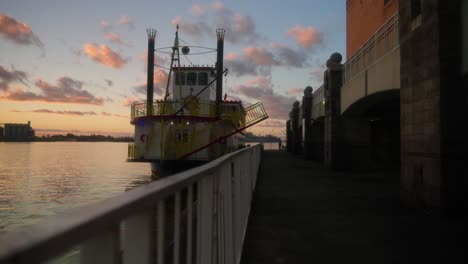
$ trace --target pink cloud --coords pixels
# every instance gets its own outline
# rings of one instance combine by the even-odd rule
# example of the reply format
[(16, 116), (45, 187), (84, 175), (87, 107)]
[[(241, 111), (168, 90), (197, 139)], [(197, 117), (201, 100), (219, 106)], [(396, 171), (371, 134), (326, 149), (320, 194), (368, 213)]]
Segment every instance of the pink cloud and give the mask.
[(189, 11), (192, 15), (197, 16), (201, 16), (205, 14), (207, 10), (207, 7), (205, 5), (199, 4), (193, 4)]
[(0, 14), (0, 36), (1, 36), (18, 44), (29, 45), (33, 44), (42, 47), (43, 45), (39, 39), (33, 32), (29, 25), (18, 21), (11, 17), (5, 14)]
[(322, 33), (320, 32), (316, 29), (311, 26), (307, 27), (299, 25), (296, 25), (287, 31), (286, 34), (291, 37), (294, 38), (297, 44), (307, 49), (311, 48), (314, 44), (320, 43), (322, 40)]
[(114, 68), (120, 68), (124, 66), (130, 60), (124, 59), (116, 52), (106, 45), (99, 45), (92, 43), (88, 43), (83, 46), (83, 50), (86, 55), (92, 60), (107, 66)]
[(139, 99), (126, 97), (126, 99), (125, 97), (122, 101), (122, 105), (126, 107), (130, 107), (134, 102), (139, 101)]
[(226, 55), (226, 59), (229, 60), (233, 60), (237, 58), (237, 54), (233, 53), (229, 53)]
[(290, 88), (292, 89), (288, 89), (286, 93), (286, 94), (291, 95), (299, 95), (303, 94), (304, 90), (304, 88)]
[[(159, 56), (159, 55), (155, 53), (154, 56), (154, 64), (162, 66), (166, 66), (169, 67), (169, 65), (164, 65), (167, 64), (168, 64), (170, 60), (170, 55), (165, 56), (167, 57)], [(148, 56), (147, 50), (143, 51), (139, 57), (140, 61), (146, 64), (147, 64)], [(145, 69), (146, 71), (146, 68)]]
[(102, 105), (104, 104), (104, 99), (96, 97), (82, 88), (83, 83), (81, 81), (75, 80), (69, 77), (60, 77), (55, 85), (50, 84), (40, 79), (35, 82), (36, 87), (40, 89), (42, 93), (38, 94), (32, 92), (26, 91), (22, 88), (12, 89), (6, 92), (4, 96), (0, 96), (0, 100), (21, 101), (35, 101), (53, 103), (70, 103), (79, 104)]
[(212, 8), (213, 9), (217, 11), (220, 11), (224, 9), (224, 4), (220, 1), (217, 0), (213, 2), (211, 6)]
[(125, 45), (124, 41), (121, 38), (118, 34), (111, 32), (105, 34), (105, 38), (110, 41), (120, 45)]
[[(164, 95), (166, 86), (167, 85), (168, 73), (165, 71), (159, 68), (158, 68), (154, 70), (153, 80), (154, 82), (154, 92), (155, 94), (160, 96)], [(134, 87), (135, 91), (143, 95), (147, 95), (147, 83), (145, 82)]]
[(270, 82), (267, 78), (260, 76), (259, 76), (255, 78), (248, 81), (247, 80), (247, 85), (252, 86), (257, 86), (262, 88), (265, 89), (269, 87)]
[(284, 128), (286, 126), (285, 121), (275, 120), (265, 120), (265, 121), (255, 126), (262, 127), (279, 128)]
[(120, 115), (118, 114), (114, 114), (106, 112), (101, 112), (101, 115), (111, 117), (127, 118), (129, 118), (129, 116)]
[(95, 115), (97, 114), (93, 111), (84, 112), (82, 111), (57, 111), (46, 109), (37, 109), (39, 110), (26, 111), (10, 110), (13, 112), (29, 112), (36, 113), (55, 114), (63, 115), (80, 116), (91, 115)]
[(108, 21), (103, 20), (103, 21), (100, 22), (100, 26), (105, 29), (109, 28), (111, 25)]
[(265, 49), (266, 48), (256, 47), (248, 47), (244, 49), (244, 59), (248, 61), (251, 61), (257, 64), (262, 65), (274, 65), (279, 63), (273, 58), (273, 54)]
[(135, 30), (135, 26), (132, 20), (126, 15), (122, 15), (119, 20), (118, 23), (120, 25), (124, 25), (128, 27), (128, 28), (133, 30), (134, 28)]

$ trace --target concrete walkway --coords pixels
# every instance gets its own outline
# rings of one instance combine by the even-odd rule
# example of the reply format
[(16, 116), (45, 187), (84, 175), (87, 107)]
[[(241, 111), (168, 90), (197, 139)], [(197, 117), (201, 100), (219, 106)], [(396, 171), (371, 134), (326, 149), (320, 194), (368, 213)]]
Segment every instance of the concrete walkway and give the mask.
[[(246, 264), (255, 263), (404, 263), (462, 263), (454, 253), (458, 253), (457, 244), (452, 241), (441, 241), (443, 232), (448, 235), (459, 230), (447, 228), (442, 232), (443, 226), (439, 218), (422, 213), (417, 213), (402, 207), (399, 201), (398, 182), (398, 174), (354, 173), (332, 173), (324, 168), (320, 163), (304, 160), (300, 157), (295, 157), (284, 151), (265, 151), (252, 207), (244, 245), (242, 263)], [(443, 242), (445, 248), (441, 248)]]

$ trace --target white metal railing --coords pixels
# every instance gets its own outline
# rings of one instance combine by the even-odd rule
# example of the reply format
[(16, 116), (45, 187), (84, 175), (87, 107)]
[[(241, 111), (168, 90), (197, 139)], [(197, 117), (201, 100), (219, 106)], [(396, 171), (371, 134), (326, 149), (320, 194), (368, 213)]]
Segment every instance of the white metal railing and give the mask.
[(67, 213), (49, 218), (35, 225), (0, 236), (0, 263), (38, 263), (49, 260), (66, 252), (72, 248), (79, 248), (79, 258), (81, 263), (195, 263), (203, 264), (218, 263), (240, 263), (243, 241), (245, 234), (252, 196), (254, 190), (261, 157), (262, 146), (258, 144), (226, 155), (207, 164), (160, 180), (97, 203), (74, 209)]
[(365, 69), (367, 68), (394, 49), (399, 47), (399, 13), (397, 12), (379, 29), (366, 41), (364, 45), (359, 48), (346, 62), (344, 68), (343, 83), (348, 81)]

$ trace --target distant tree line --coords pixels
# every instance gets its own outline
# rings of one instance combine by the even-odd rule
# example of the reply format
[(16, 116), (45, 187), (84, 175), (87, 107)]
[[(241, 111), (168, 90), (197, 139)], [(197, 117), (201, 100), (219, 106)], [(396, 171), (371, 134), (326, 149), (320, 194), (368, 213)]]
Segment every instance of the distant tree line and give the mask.
[(69, 133), (65, 135), (44, 135), (40, 137), (36, 136), (34, 137), (34, 141), (43, 142), (67, 141), (90, 142), (133, 142), (135, 138), (131, 137), (116, 137), (101, 135), (94, 135), (96, 134), (88, 135), (76, 135)]
[(278, 137), (271, 135), (266, 135), (262, 136), (260, 135), (256, 135), (250, 132), (246, 132), (244, 133), (245, 137), (244, 141), (247, 142), (281, 142), (281, 139)]

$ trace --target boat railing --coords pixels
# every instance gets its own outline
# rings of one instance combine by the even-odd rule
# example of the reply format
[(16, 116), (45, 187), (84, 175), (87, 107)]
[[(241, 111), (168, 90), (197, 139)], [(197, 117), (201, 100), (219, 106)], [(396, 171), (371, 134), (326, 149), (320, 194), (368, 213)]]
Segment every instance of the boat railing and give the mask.
[[(158, 100), (153, 102), (153, 107), (152, 112), (150, 116), (172, 116), (177, 114), (180, 115), (186, 115), (199, 117), (203, 117), (214, 118), (216, 113), (216, 107), (215, 102), (207, 101), (203, 101), (190, 103), (184, 107), (183, 111), (178, 113), (177, 112), (185, 103), (178, 101), (167, 101), (164, 108), (164, 101)], [(139, 117), (148, 116), (147, 111), (147, 101), (139, 101), (133, 103), (131, 109), (131, 119), (133, 120)]]
[(167, 177), (100, 202), (73, 209), (68, 212), (48, 218), (34, 225), (0, 235), (0, 263), (40, 263), (51, 260), (65, 261), (63, 255), (73, 249), (80, 263), (198, 263), (202, 264), (219, 263), (240, 263), (241, 254), (251, 202), (261, 158), (262, 145), (255, 145), (223, 156), (209, 163), (184, 172)]

